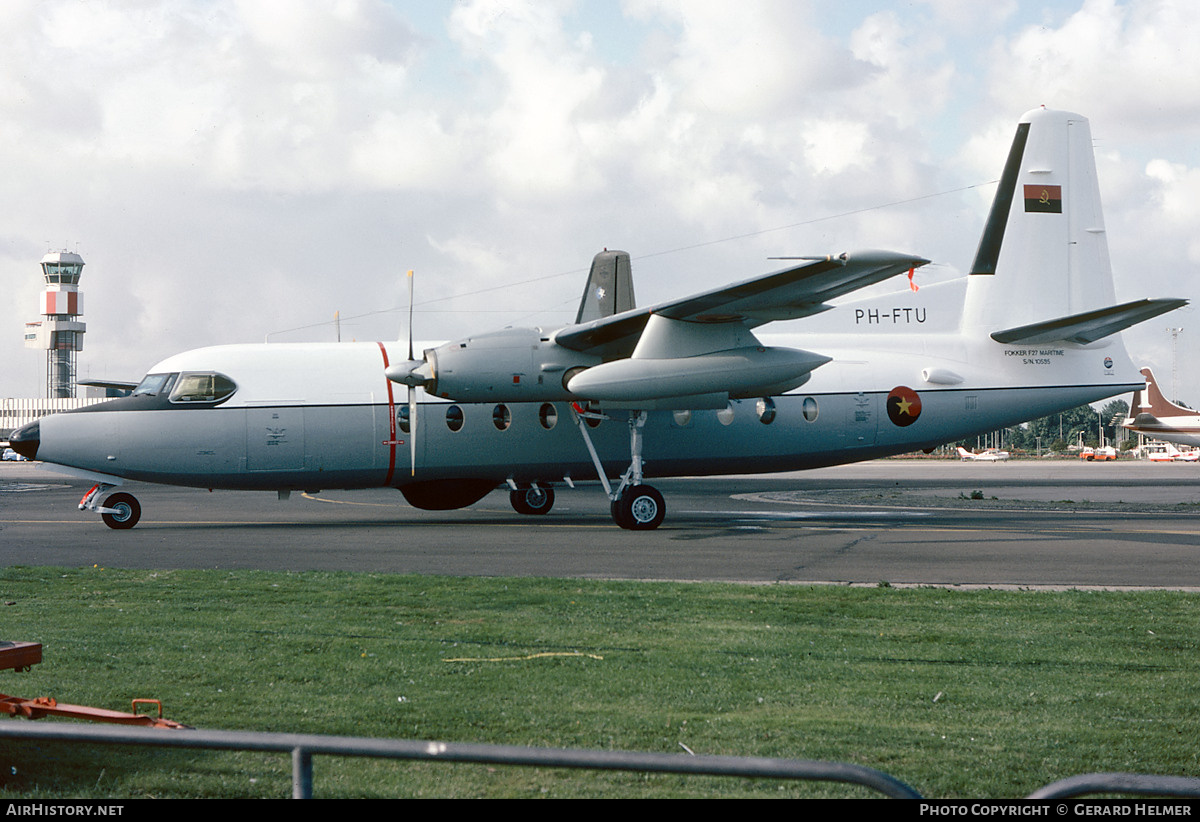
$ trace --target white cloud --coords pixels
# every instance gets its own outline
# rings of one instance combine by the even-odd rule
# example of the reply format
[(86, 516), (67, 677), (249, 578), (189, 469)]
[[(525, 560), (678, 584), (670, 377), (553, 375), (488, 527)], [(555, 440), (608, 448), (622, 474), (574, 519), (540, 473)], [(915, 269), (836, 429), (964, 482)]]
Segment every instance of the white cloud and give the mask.
[(451, 17), (451, 34), (469, 53), (481, 55), (497, 75), (498, 99), (485, 115), (484, 129), (489, 149), (483, 163), (507, 199), (519, 200), (572, 193), (580, 196), (601, 183), (588, 163), (580, 129), (579, 109), (597, 94), (605, 78), (601, 69), (589, 63), (588, 39), (571, 40), (562, 26), (563, 4), (540, 3), (518, 4), (487, 0), (477, 0), (457, 5)]
[(1000, 103), (1030, 107), (1032, 102), (1083, 112), (1098, 122), (1109, 121), (1111, 132), (1128, 138), (1155, 139), (1155, 132), (1171, 136), (1186, 133), (1196, 136), (1200, 129), (1200, 52), (1194, 46), (1200, 34), (1200, 7), (1189, 0), (1143, 0), (1139, 2), (1117, 2), (1113, 0), (1087, 0), (1059, 26), (1027, 25), (993, 57), (993, 95)]

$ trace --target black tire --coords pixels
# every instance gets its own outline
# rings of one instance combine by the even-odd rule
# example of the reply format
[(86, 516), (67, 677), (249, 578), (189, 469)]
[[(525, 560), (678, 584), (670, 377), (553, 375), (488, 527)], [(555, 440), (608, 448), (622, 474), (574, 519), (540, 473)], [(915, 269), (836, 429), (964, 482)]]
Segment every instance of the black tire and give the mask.
[(621, 527), (628, 530), (652, 530), (657, 528), (665, 518), (666, 509), (665, 502), (660, 492), (648, 485), (636, 485), (626, 489), (611, 508), (614, 521)]
[(610, 513), (613, 520), (616, 524), (622, 528), (627, 528), (629, 527), (622, 518), (620, 499), (610, 503)]
[(510, 491), (510, 503), (515, 511), (524, 515), (543, 515), (549, 512), (553, 506), (555, 499), (553, 488), (523, 488)]
[(101, 507), (115, 509), (115, 513), (102, 513), (102, 518), (106, 525), (112, 529), (121, 530), (131, 529), (139, 522), (141, 513), (140, 504), (134, 496), (126, 493), (116, 493), (106, 498)]

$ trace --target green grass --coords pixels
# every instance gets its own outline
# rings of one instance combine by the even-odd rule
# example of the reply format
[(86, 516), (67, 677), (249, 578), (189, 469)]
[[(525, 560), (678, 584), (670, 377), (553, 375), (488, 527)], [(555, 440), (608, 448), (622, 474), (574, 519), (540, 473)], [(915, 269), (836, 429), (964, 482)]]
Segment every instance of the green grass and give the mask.
[[(44, 662), (28, 673), (0, 672), (0, 692), (127, 710), (132, 697), (159, 697), (167, 717), (199, 727), (663, 752), (824, 759), (857, 763), (890, 773), (929, 797), (1014, 797), (1066, 776), (1099, 770), (1192, 775), (1200, 773), (1200, 710), (1197, 706), (1200, 596), (1182, 593), (1031, 592), (619, 582), (540, 579), (478, 579), (357, 574), (11, 568), (0, 570), (0, 639), (43, 642)], [(0, 741), (0, 797), (288, 796), (291, 763), (285, 755), (93, 748)], [(871, 796), (862, 789), (749, 780), (500, 767), (405, 763), (317, 756), (313, 772), (316, 796)]]

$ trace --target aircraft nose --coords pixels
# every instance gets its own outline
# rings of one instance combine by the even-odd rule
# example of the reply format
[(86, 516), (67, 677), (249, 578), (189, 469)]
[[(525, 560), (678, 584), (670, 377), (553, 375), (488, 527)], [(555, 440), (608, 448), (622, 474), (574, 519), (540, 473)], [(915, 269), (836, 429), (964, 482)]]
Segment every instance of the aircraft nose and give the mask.
[(37, 420), (13, 431), (9, 437), (9, 442), (14, 451), (30, 460), (35, 460), (40, 443), (40, 425)]

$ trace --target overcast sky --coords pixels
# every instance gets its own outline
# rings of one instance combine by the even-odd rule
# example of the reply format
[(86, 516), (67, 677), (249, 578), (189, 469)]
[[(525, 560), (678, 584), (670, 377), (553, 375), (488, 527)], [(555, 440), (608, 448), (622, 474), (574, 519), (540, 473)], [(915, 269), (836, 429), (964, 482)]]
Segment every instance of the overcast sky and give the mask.
[[(462, 0), (194, 0), (3, 0), (0, 9), (0, 396), (42, 396), (45, 353), (23, 348), (24, 322), (38, 319), (39, 260), (50, 249), (82, 254), (87, 332), (79, 377), (136, 380), (159, 359), (188, 348), (230, 342), (334, 340), (337, 310), (343, 339), (398, 339), (406, 332), (405, 270), (416, 270), (418, 339), (445, 339), (513, 324), (557, 326), (572, 320), (592, 254), (608, 246), (632, 253), (638, 302), (651, 303), (773, 270), (769, 256), (823, 254), (870, 246), (918, 253), (937, 262), (920, 275), (941, 280), (967, 270), (1018, 117), (1038, 105), (1075, 111), (1091, 119), (1118, 299), (1177, 296), (1200, 302), (1200, 3), (1190, 0), (1020, 2), (785, 0)], [(1190, 307), (1146, 323), (1126, 336), (1132, 354), (1170, 383), (1172, 326), (1179, 326), (1180, 396), (1200, 403), (1200, 328)]]

